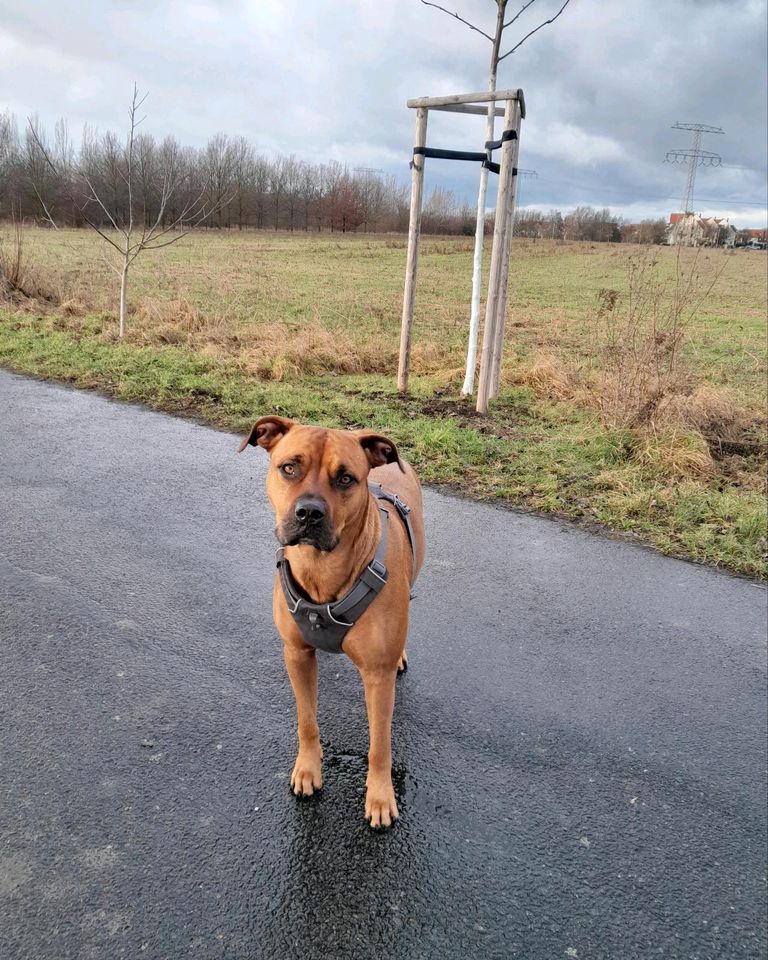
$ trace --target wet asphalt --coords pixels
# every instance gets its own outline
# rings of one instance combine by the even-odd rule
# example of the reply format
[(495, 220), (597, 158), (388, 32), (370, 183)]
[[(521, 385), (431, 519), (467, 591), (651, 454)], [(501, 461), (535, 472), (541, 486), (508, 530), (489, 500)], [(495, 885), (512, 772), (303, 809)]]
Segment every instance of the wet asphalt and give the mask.
[(398, 683), (393, 745), (396, 788), (402, 819), (392, 831), (375, 834), (362, 820), (367, 728), (360, 681), (347, 659), (322, 654), (320, 705), (326, 784), (319, 798), (298, 802), (288, 790), (295, 740), (292, 698), (270, 612), (274, 546), (261, 451), (237, 456), (237, 438), (177, 419), (0, 371), (0, 960), (148, 958), (522, 958), (526, 959), (763, 958), (766, 948), (766, 592), (762, 586), (543, 519), (494, 509), (429, 491), (425, 494), (429, 552), (412, 611), (409, 672)]

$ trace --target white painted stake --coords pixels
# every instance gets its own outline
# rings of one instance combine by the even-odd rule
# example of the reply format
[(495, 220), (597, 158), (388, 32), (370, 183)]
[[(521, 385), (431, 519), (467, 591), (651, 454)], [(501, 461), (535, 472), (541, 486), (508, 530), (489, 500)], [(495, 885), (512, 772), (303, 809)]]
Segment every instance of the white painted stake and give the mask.
[[(477, 207), (473, 267), (471, 305), (465, 378), (461, 392), (463, 396), (471, 395), (474, 391), (475, 373), (477, 358), (477, 348), (479, 328), (485, 224), (487, 186), (489, 170), (482, 165), (480, 174)], [(486, 142), (493, 139), (494, 129), (495, 103), (492, 103), (488, 110), (486, 122)], [(496, 78), (495, 74), (489, 79), (489, 92), (495, 92)]]
[[(503, 262), (509, 255), (509, 234), (511, 230), (511, 221), (508, 215), (513, 164), (512, 159), (515, 140), (508, 140), (502, 145), (493, 241), (483, 337), (480, 376), (478, 386), (476, 409), (481, 414), (487, 413), (492, 381), (492, 363), (497, 334), (497, 323), (500, 311), (505, 309), (505, 303), (499, 303), (502, 292)], [(518, 113), (517, 100), (507, 100), (506, 105), (503, 130), (514, 128)]]

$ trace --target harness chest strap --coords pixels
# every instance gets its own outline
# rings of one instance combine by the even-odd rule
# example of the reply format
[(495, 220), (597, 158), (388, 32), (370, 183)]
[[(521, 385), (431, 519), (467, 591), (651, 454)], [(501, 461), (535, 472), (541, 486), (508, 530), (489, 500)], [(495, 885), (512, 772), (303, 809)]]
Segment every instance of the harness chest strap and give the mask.
[[(339, 600), (324, 604), (317, 604), (305, 598), (294, 579), (282, 547), (277, 551), (277, 564), (282, 588), (288, 608), (305, 642), (314, 648), (333, 653), (341, 653), (344, 637), (380, 593), (388, 579), (388, 572), (385, 562), (388, 534), (389, 513), (380, 506), (381, 535), (374, 557), (360, 574), (348, 592)], [(399, 499), (397, 495), (385, 490), (378, 484), (368, 484), (376, 499), (382, 499), (393, 504), (404, 522), (411, 548), (415, 569), (415, 544), (410, 517), (410, 508)]]
[(416, 564), (416, 554), (414, 533), (410, 516), (412, 509), (395, 494), (385, 489), (381, 484), (369, 483), (368, 485), (370, 490), (377, 499), (386, 501), (394, 505), (405, 526), (412, 555), (412, 569), (415, 576)]

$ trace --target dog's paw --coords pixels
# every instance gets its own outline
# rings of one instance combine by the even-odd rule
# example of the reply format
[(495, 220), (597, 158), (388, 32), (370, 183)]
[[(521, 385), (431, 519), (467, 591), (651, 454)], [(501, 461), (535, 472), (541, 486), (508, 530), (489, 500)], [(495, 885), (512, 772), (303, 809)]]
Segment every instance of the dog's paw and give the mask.
[(387, 783), (369, 784), (366, 795), (365, 810), (365, 815), (372, 828), (382, 828), (391, 827), (393, 820), (398, 819), (399, 815), (391, 780)]
[(405, 651), (398, 661), (397, 670), (398, 675), (401, 675), (406, 672), (408, 668), (408, 664), (407, 657)]
[(296, 760), (291, 777), (291, 790), (298, 797), (309, 797), (321, 789), (323, 784), (321, 768), (321, 756), (313, 757), (300, 753)]

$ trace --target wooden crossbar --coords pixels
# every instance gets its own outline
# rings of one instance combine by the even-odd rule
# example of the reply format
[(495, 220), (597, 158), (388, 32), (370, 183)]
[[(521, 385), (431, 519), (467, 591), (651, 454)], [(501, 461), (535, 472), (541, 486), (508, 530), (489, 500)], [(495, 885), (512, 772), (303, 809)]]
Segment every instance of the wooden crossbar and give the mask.
[[(448, 104), (432, 107), (431, 110), (440, 111), (464, 114), (470, 114), (487, 116), (488, 108), (483, 106), (466, 104)], [(504, 109), (497, 106), (494, 110), (494, 116), (499, 117), (504, 116)]]
[(492, 92), (484, 91), (475, 93), (454, 95), (439, 97), (424, 97), (407, 100), (407, 107), (412, 108), (424, 108), (431, 109), (454, 105), (485, 103), (503, 100), (518, 100), (520, 104), (521, 118), (525, 118), (525, 103), (522, 89), (513, 89)]

